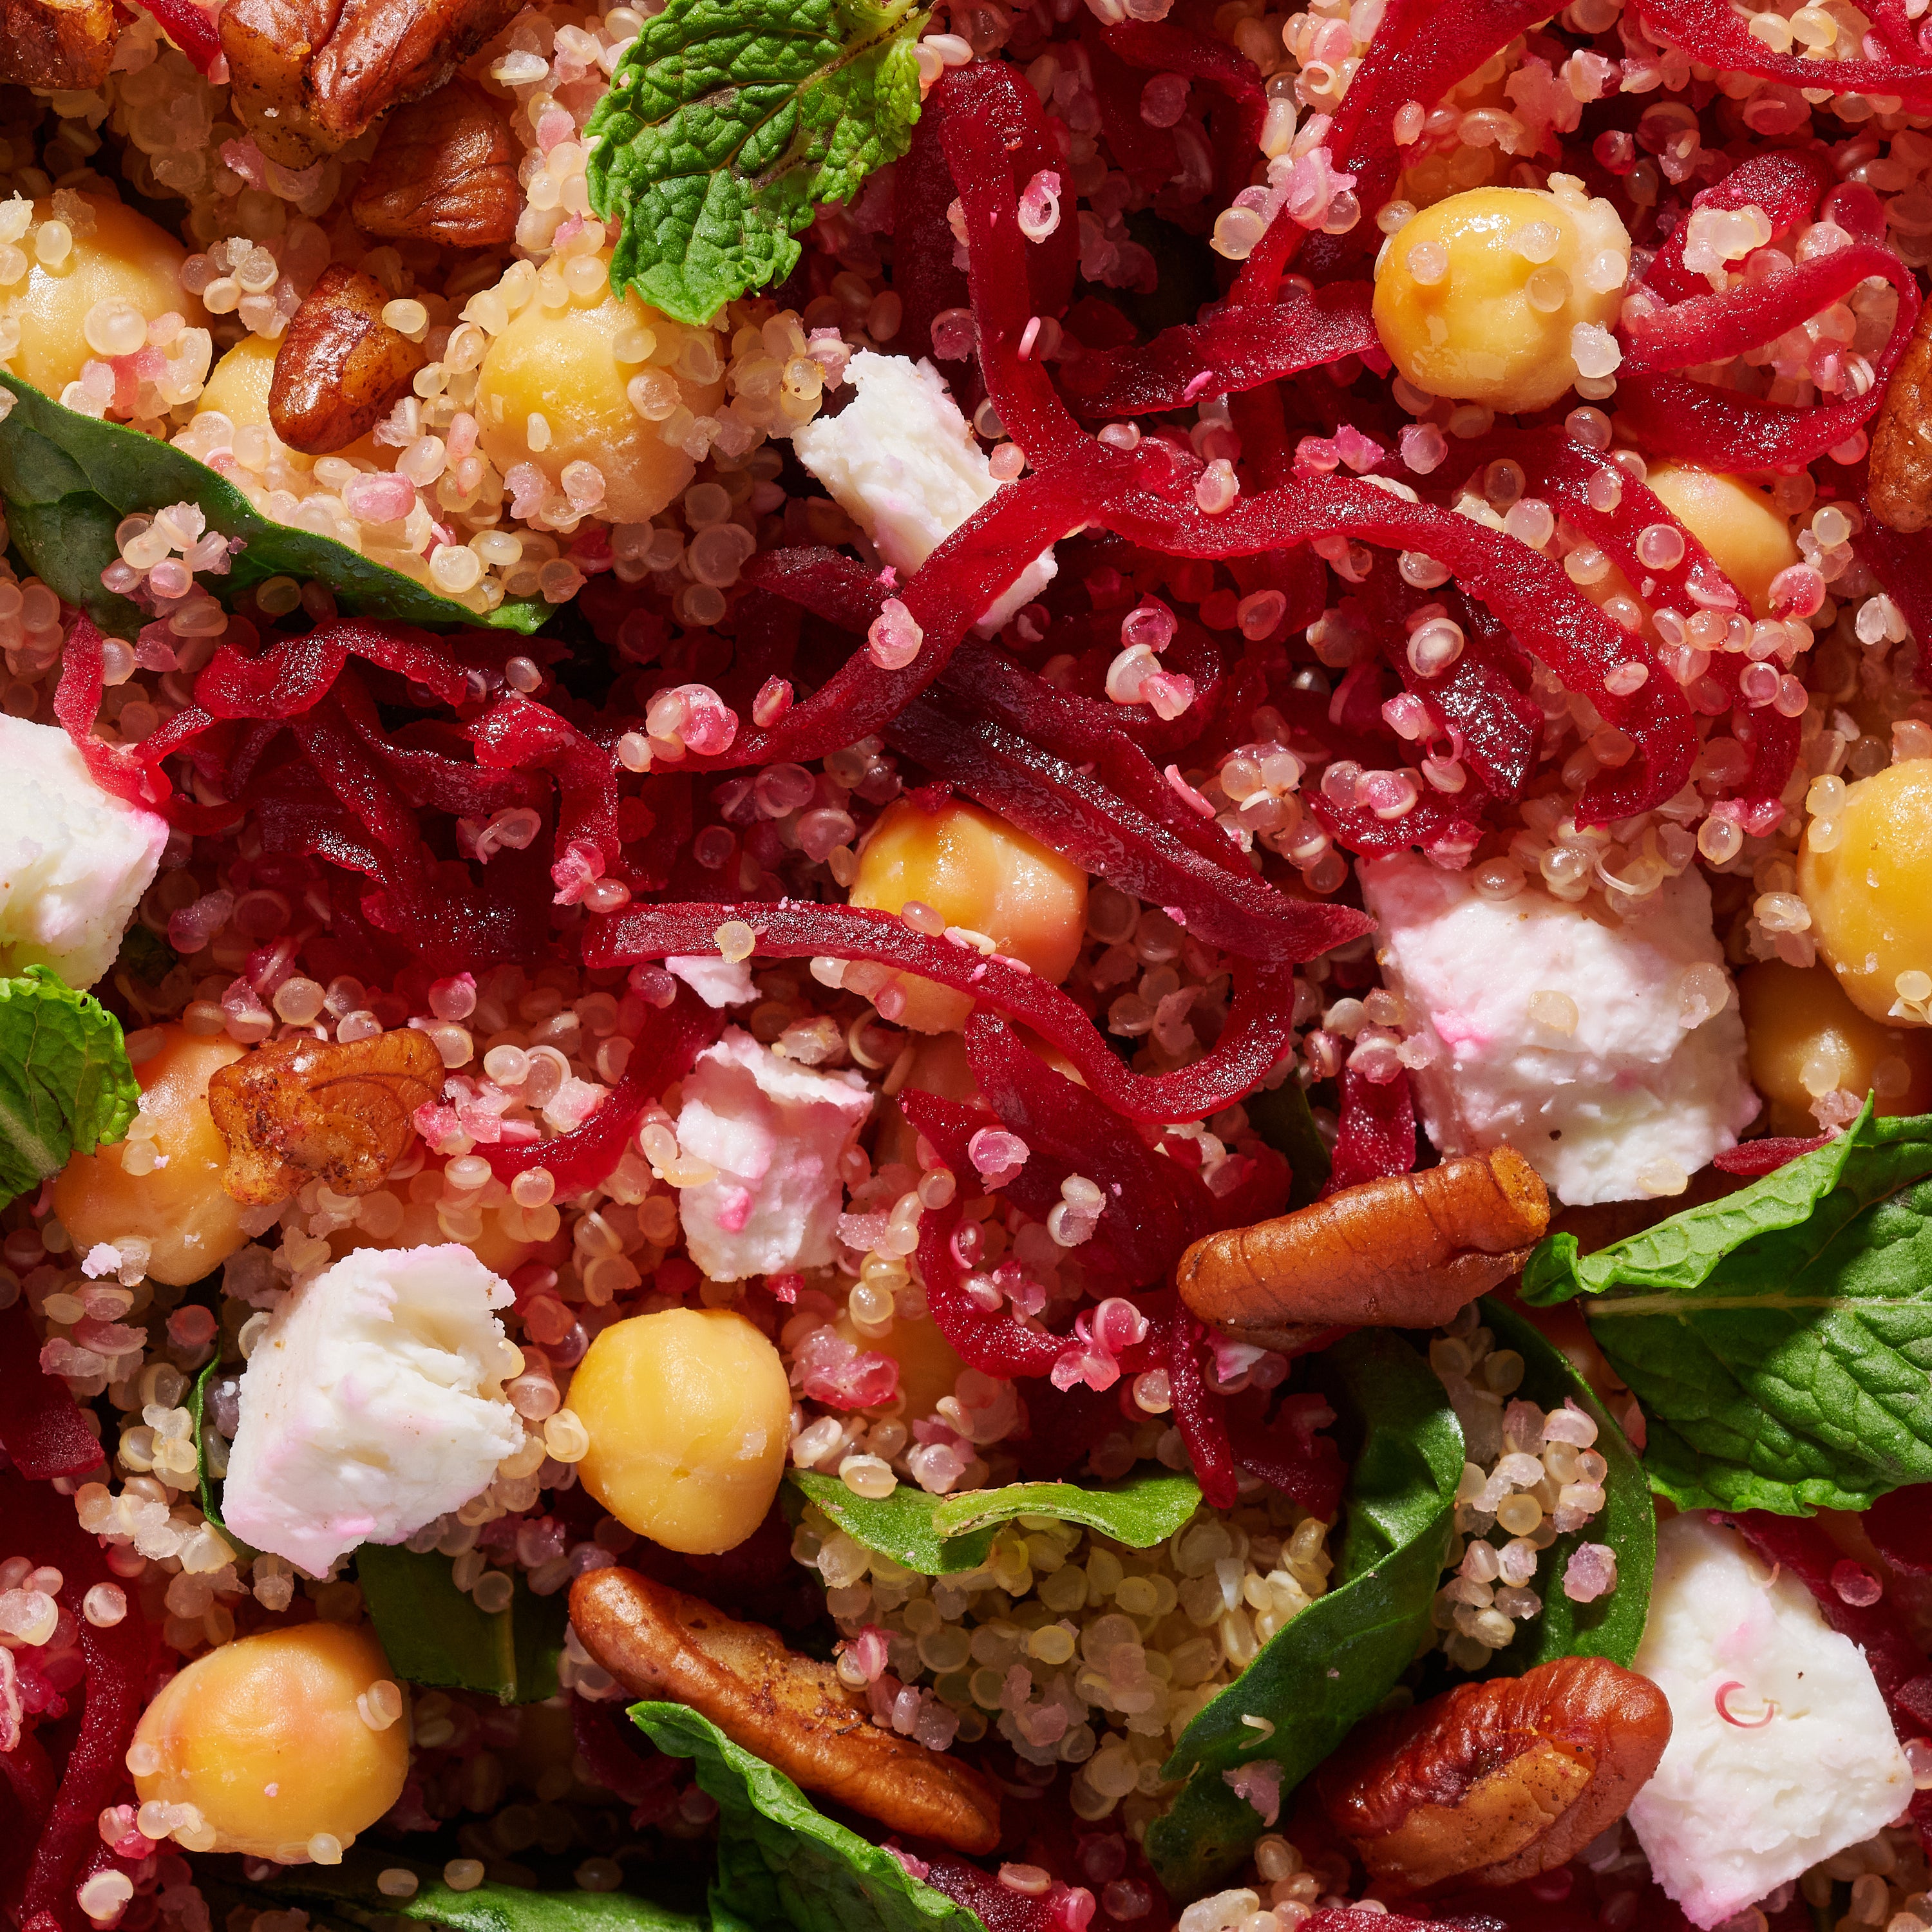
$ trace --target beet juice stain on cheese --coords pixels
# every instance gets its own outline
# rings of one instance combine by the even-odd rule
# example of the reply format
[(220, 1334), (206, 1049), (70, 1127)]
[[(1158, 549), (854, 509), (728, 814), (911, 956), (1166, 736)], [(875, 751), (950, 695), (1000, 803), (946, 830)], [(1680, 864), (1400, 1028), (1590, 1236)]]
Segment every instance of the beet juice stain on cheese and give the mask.
[(1932, 1932), (1932, 21), (1921, 0), (1484, 0), (1448, 14), (1419, 0), (482, 0), (334, 10), (265, 0), (11, 1), (0, 58), (0, 1913), (14, 1932)]

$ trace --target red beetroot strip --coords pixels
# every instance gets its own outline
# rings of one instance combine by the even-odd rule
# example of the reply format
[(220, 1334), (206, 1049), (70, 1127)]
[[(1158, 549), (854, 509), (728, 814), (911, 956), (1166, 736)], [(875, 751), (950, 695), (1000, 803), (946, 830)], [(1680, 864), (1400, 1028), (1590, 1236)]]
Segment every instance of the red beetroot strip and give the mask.
[(20, 1474), (34, 1481), (80, 1475), (100, 1466), (104, 1455), (100, 1442), (85, 1425), (80, 1408), (62, 1379), (40, 1371), (40, 1344), (28, 1318), (26, 1305), (22, 1300), (0, 1312), (0, 1446)]

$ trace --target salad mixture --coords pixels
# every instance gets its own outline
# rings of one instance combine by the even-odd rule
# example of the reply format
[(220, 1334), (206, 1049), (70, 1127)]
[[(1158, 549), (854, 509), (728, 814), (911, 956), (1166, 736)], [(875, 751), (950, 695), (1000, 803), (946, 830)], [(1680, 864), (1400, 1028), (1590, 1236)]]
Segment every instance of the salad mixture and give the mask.
[(1798, 1932), (1932, 1929), (1932, 17), (1925, 0), (246, 0), (0, 1), (0, 1908), (16, 1932)]

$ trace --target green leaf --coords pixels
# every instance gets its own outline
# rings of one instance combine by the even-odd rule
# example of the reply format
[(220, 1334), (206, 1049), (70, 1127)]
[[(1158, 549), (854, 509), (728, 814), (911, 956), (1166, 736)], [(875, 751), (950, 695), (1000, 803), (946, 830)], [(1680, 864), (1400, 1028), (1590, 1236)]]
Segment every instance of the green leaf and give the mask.
[(662, 1751), (694, 1760), (698, 1783), (719, 1805), (718, 1868), (710, 1899), (715, 1932), (741, 1926), (755, 1932), (984, 1932), (976, 1916), (909, 1875), (892, 1856), (819, 1813), (790, 1778), (728, 1738), (706, 1719), (684, 1706), (642, 1702), (628, 1713)]
[(556, 1662), (562, 1648), (568, 1613), (566, 1595), (536, 1596), (518, 1574), (509, 1607), (500, 1612), (485, 1612), (454, 1583), (450, 1559), (436, 1552), (416, 1552), (399, 1546), (364, 1545), (356, 1553), (356, 1574), (377, 1635), (393, 1669), (405, 1681), (430, 1687), (464, 1688), (495, 1696), (505, 1705), (540, 1702), (557, 1693)]
[(0, 978), (0, 1206), (60, 1172), (74, 1152), (92, 1154), (98, 1145), (121, 1138), (140, 1106), (140, 1088), (126, 1055), (121, 1025), (91, 994), (69, 988), (51, 969), (34, 964), (16, 976)]
[(198, 1496), (203, 1514), (236, 1552), (241, 1564), (252, 1562), (256, 1552), (228, 1528), (220, 1513), (220, 1492), (217, 1480), (210, 1474), (206, 1435), (209, 1386), (212, 1380), (225, 1371), (219, 1351), (196, 1376), (189, 1399), (192, 1436), (196, 1447), (198, 1461)]
[[(1346, 1525), (1331, 1589), (1277, 1632), (1240, 1676), (1196, 1714), (1162, 1769), (1167, 1778), (1190, 1778), (1168, 1813), (1148, 1826), (1145, 1850), (1170, 1898), (1192, 1899), (1235, 1870), (1263, 1830), (1259, 1814), (1230, 1790), (1221, 1774), (1238, 1766), (1271, 1759), (1280, 1765), (1282, 1799), (1332, 1752), (1356, 1722), (1378, 1705), (1412, 1661), (1429, 1632), (1431, 1606), (1451, 1535), (1455, 1492), (1464, 1466), (1463, 1437), (1440, 1382), (1414, 1348), (1387, 1330), (1362, 1330), (1335, 1345), (1322, 1359), (1339, 1380), (1334, 1400), (1364, 1432), (1345, 1502)], [(1243, 1722), (1249, 1714), (1268, 1720), (1271, 1733)]]
[(1891, 1489), (1932, 1480), (1932, 1406), (1926, 1400), (1932, 1340), (1932, 1117), (1875, 1119), (1869, 1106), (1844, 1136), (1725, 1198), (1678, 1214), (1639, 1234), (1584, 1257), (1568, 1234), (1545, 1240), (1525, 1271), (1523, 1299), (1544, 1306), (1582, 1294), (1593, 1336), (1640, 1402), (1649, 1430), (1644, 1460), (1652, 1486), (1680, 1506), (1804, 1514), (1815, 1508), (1860, 1510)]
[[(1482, 1317), (1502, 1347), (1522, 1355), (1526, 1372), (1518, 1394), (1548, 1411), (1558, 1409), (1570, 1398), (1597, 1423), (1596, 1450), (1607, 1462), (1605, 1508), (1582, 1531), (1559, 1536), (1541, 1561), (1538, 1587), (1544, 1598), (1544, 1609), (1495, 1660), (1498, 1674), (1517, 1676), (1544, 1663), (1569, 1655), (1600, 1655), (1628, 1668), (1644, 1634), (1656, 1549), (1655, 1512), (1645, 1472), (1620, 1429), (1564, 1353), (1520, 1313), (1493, 1299), (1482, 1302)], [(1618, 1582), (1613, 1592), (1588, 1604), (1578, 1604), (1562, 1593), (1562, 1578), (1571, 1553), (1584, 1541), (1604, 1544), (1616, 1552)]]
[(0, 426), (0, 491), (13, 543), (27, 565), (65, 601), (83, 608), (107, 633), (131, 640), (148, 618), (133, 602), (104, 590), (100, 573), (119, 556), (113, 532), (124, 517), (188, 500), (202, 508), (209, 528), (244, 542), (226, 579), (204, 580), (236, 591), (278, 574), (323, 582), (348, 614), (431, 625), (496, 627), (524, 634), (535, 632), (553, 611), (541, 600), (510, 600), (483, 617), (333, 540), (268, 519), (216, 472), (161, 440), (68, 409), (20, 379), (0, 371), (0, 384), (13, 394), (15, 405)]
[(920, 110), (915, 43), (927, 16), (909, 0), (674, 0), (643, 26), (586, 128), (591, 199), (598, 215), (622, 224), (610, 270), (613, 289), (634, 288), (647, 303), (688, 325), (706, 323), (727, 302), (788, 275), (802, 252), (794, 236), (810, 224), (817, 205), (849, 200), (872, 172), (904, 153)]
[(1244, 1103), (1250, 1126), (1260, 1138), (1289, 1162), (1292, 1178), (1288, 1207), (1292, 1211), (1318, 1200), (1330, 1172), (1331, 1156), (1315, 1124), (1305, 1088), (1292, 1076), (1274, 1090), (1259, 1090)]
[(1200, 1490), (1191, 1475), (1161, 1470), (1138, 1473), (1113, 1485), (1089, 1490), (1066, 1482), (1041, 1482), (935, 1497), (904, 1483), (886, 1498), (858, 1498), (838, 1478), (796, 1470), (789, 1477), (801, 1492), (856, 1542), (924, 1575), (938, 1576), (977, 1569), (988, 1559), (995, 1526), (1022, 1516), (1050, 1517), (1099, 1532), (1132, 1548), (1153, 1548), (1187, 1522), (1200, 1504)]

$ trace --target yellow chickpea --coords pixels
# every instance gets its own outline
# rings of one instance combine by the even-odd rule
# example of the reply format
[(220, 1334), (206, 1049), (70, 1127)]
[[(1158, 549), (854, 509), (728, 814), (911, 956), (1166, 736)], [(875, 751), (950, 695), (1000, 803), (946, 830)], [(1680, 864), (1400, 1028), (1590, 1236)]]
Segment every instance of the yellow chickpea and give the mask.
[[(216, 363), (194, 405), (196, 412), (220, 412), (237, 428), (268, 425), (268, 395), (279, 344), (250, 334), (229, 349)], [(387, 468), (394, 452), (376, 446), (371, 432), (332, 454), (350, 460)], [(292, 468), (305, 472), (312, 469), (314, 459), (286, 445), (281, 446), (282, 459)]]
[(289, 1862), (322, 1835), (345, 1847), (396, 1802), (407, 1775), (410, 1729), (402, 1694), (376, 1636), (368, 1627), (314, 1622), (242, 1638), (212, 1651), (178, 1672), (142, 1713), (129, 1755), (140, 1800), (195, 1807), (214, 1838), (208, 1849)]
[(1768, 586), (1779, 572), (1800, 560), (1788, 520), (1776, 510), (1766, 494), (1734, 477), (1687, 464), (1663, 464), (1649, 470), (1648, 485), (1678, 520), (1696, 536), (1746, 598), (1755, 616), (1768, 614)]
[(571, 1382), (570, 1405), (590, 1436), (590, 1450), (577, 1466), (584, 1487), (620, 1522), (668, 1548), (689, 1554), (717, 1554), (740, 1544), (759, 1526), (775, 1499), (787, 1461), (792, 1396), (783, 1362), (773, 1344), (742, 1316), (728, 1310), (676, 1308), (622, 1320), (603, 1330), (592, 1342)]
[[(911, 902), (936, 910), (946, 926), (964, 928), (991, 937), (1000, 952), (1024, 961), (1035, 974), (1055, 984), (1064, 980), (1078, 957), (1084, 931), (1087, 877), (1079, 867), (998, 817), (975, 806), (951, 803), (931, 812), (908, 798), (890, 806), (866, 838), (849, 899), (854, 906), (900, 912)], [(963, 1025), (973, 1004), (968, 994), (910, 976), (904, 981), (907, 1003), (898, 1022), (916, 1031), (935, 1034), (956, 1030)]]
[(162, 1284), (187, 1285), (200, 1280), (244, 1244), (242, 1205), (226, 1193), (221, 1178), (228, 1160), (227, 1143), (214, 1125), (206, 1095), (212, 1073), (242, 1057), (244, 1048), (225, 1036), (194, 1037), (178, 1024), (169, 1024), (160, 1049), (134, 1070), (142, 1088), (141, 1113), (156, 1124), (152, 1144), (163, 1160), (147, 1172), (129, 1172), (123, 1163), (134, 1142), (125, 1142), (72, 1156), (55, 1183), (54, 1208), (80, 1254), (97, 1244), (137, 1235), (151, 1244), (147, 1275)]
[(1924, 1030), (1880, 1025), (1856, 1008), (1824, 968), (1801, 969), (1775, 960), (1752, 966), (1739, 976), (1739, 999), (1745, 1025), (1751, 1082), (1768, 1104), (1767, 1124), (1775, 1135), (1809, 1135), (1818, 1130), (1810, 1102), (1837, 1089), (1876, 1093), (1876, 1112), (1881, 1115), (1912, 1115), (1932, 1110), (1932, 1037)]
[[(208, 320), (200, 302), (182, 287), (178, 277), (188, 253), (178, 241), (147, 218), (116, 201), (92, 194), (82, 197), (94, 213), (92, 232), (74, 235), (70, 253), (50, 268), (34, 256), (32, 243), (24, 243), (31, 264), (27, 277), (0, 308), (20, 326), (20, 345), (7, 366), (56, 400), (96, 352), (86, 341), (84, 324), (90, 311), (104, 301), (119, 300), (130, 304), (150, 322), (170, 311), (181, 314), (187, 327), (206, 327)], [(35, 202), (35, 220), (48, 222), (54, 214), (50, 200)]]
[[(1891, 1012), (1900, 998), (1900, 976), (1932, 974), (1932, 759), (1899, 763), (1851, 784), (1832, 820), (1840, 836), (1830, 850), (1816, 850), (1808, 833), (1800, 856), (1797, 885), (1812, 915), (1812, 937), (1852, 1003), (1869, 1018), (1894, 1024), (1918, 1024)], [(1924, 992), (1908, 980), (1906, 990), (1922, 998)]]
[[(1580, 373), (1574, 332), (1583, 324), (1606, 331), (1615, 323), (1630, 246), (1628, 234), (1609, 202), (1588, 198), (1571, 177), (1552, 176), (1550, 190), (1490, 187), (1454, 195), (1420, 212), (1386, 243), (1376, 266), (1373, 315), (1382, 344), (1408, 382), (1433, 395), (1472, 400), (1514, 413), (1544, 409), (1568, 392)], [(1605, 374), (1586, 354), (1582, 374)]]
[[(695, 471), (689, 458), (661, 436), (659, 421), (645, 418), (628, 393), (634, 382), (677, 398), (696, 415), (713, 413), (724, 399), (721, 339), (709, 329), (686, 328), (648, 308), (632, 294), (616, 297), (602, 274), (589, 292), (548, 308), (540, 290), (493, 340), (480, 369), (476, 410), (483, 451), (502, 473), (524, 462), (534, 462), (560, 490), (566, 466), (586, 462), (602, 472), (604, 494), (597, 514), (615, 523), (646, 522), (687, 486)], [(717, 380), (700, 382), (678, 373), (693, 363), (718, 368)]]

